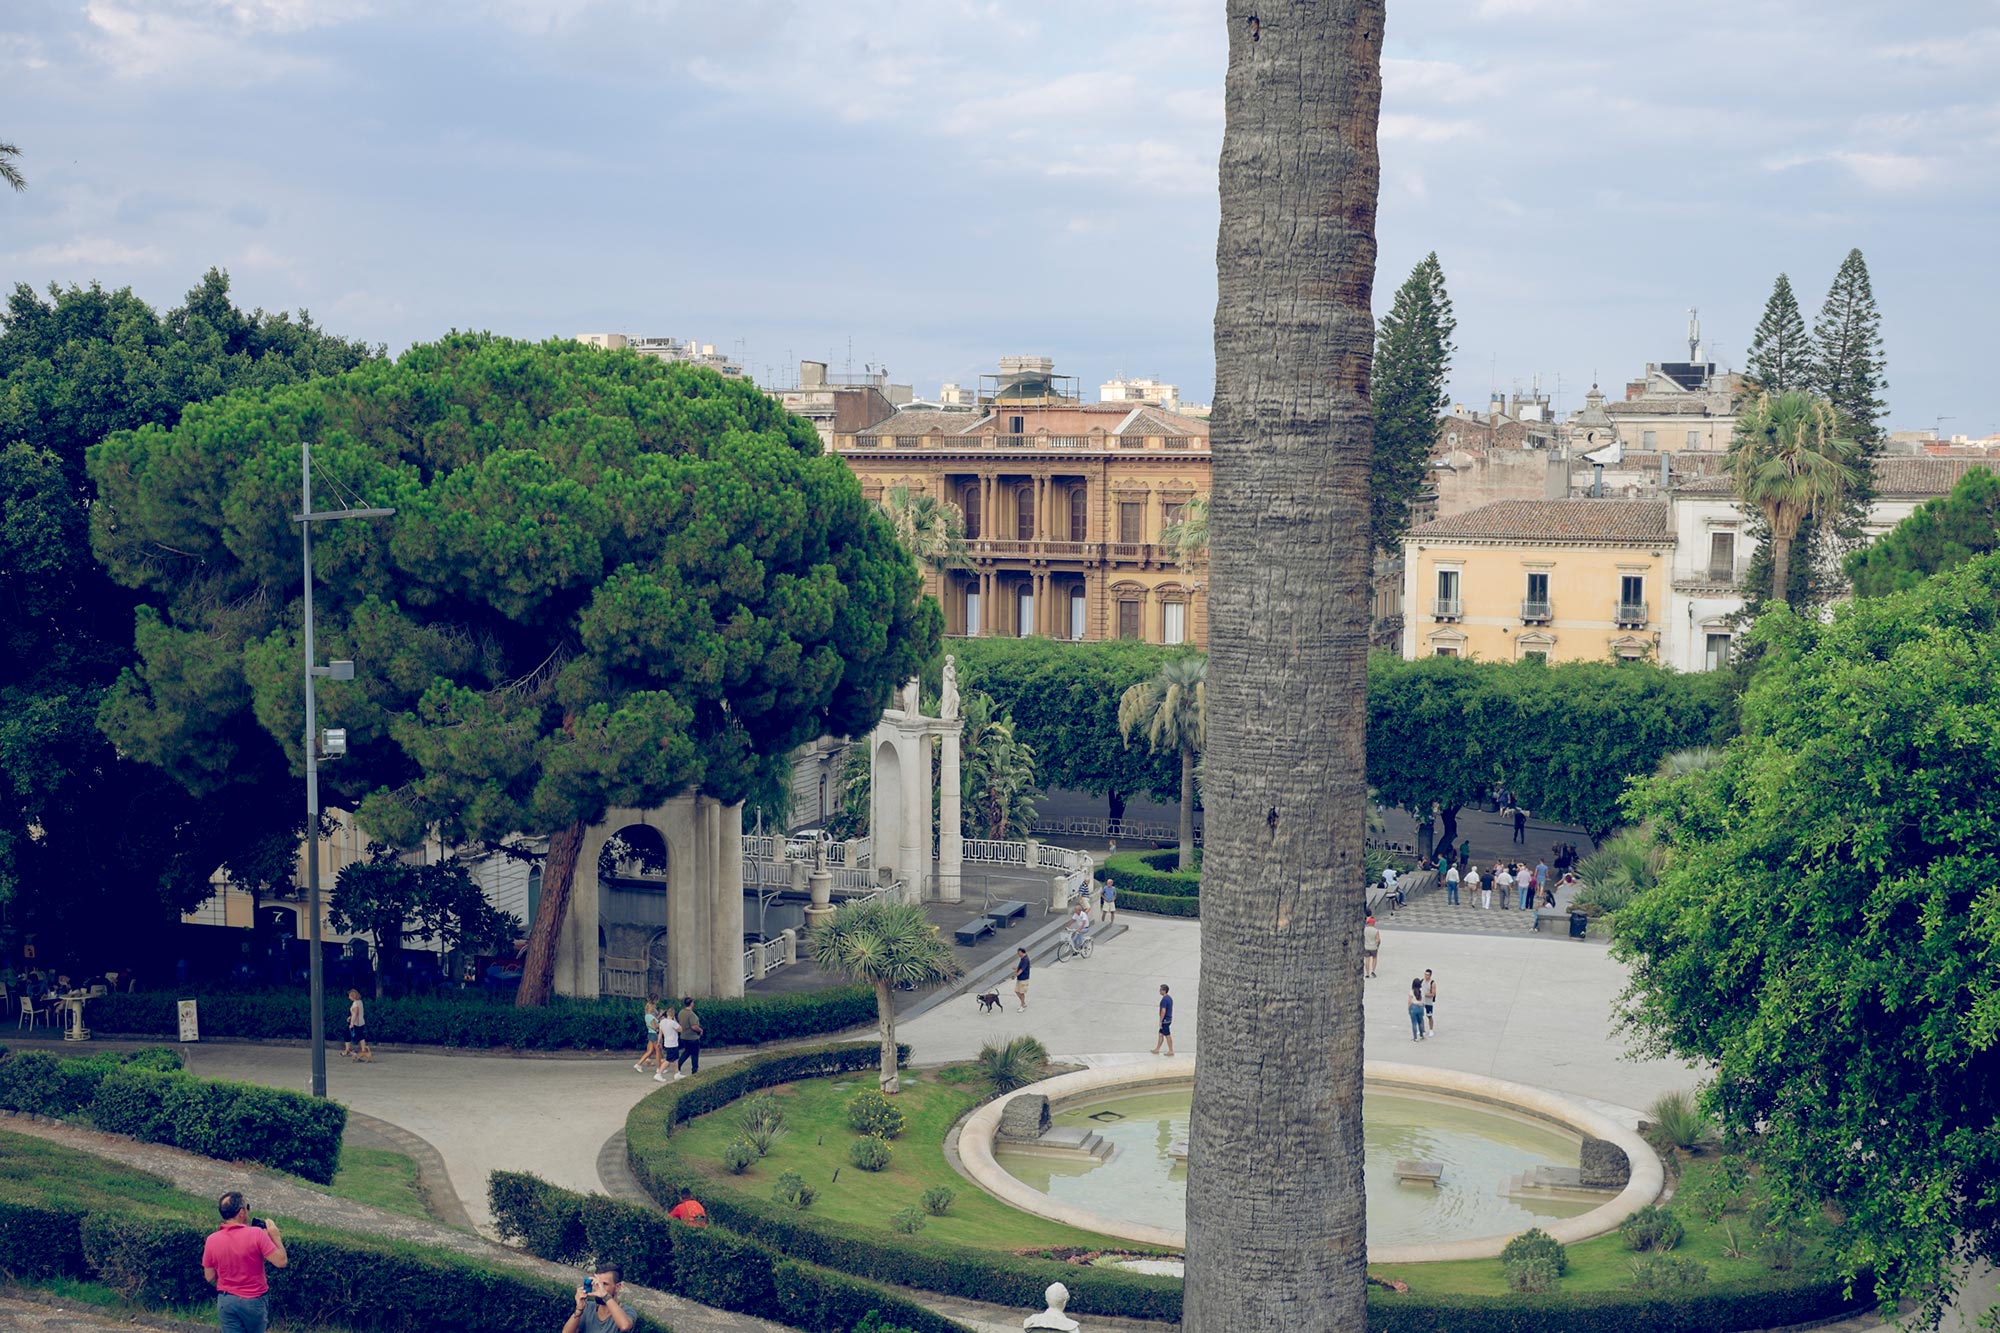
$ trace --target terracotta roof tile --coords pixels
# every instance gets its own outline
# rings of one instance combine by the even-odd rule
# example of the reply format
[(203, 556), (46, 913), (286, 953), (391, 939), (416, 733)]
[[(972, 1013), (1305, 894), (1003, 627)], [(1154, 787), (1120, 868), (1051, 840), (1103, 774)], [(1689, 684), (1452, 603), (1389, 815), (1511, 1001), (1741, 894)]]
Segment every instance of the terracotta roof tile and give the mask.
[(1986, 458), (1914, 457), (1877, 459), (1873, 466), (1876, 492), (1882, 495), (1915, 496), (1941, 496), (1947, 494), (1970, 469), (1979, 468), (2000, 471), (2000, 459)]
[(1583, 500), (1504, 500), (1412, 528), (1407, 536), (1412, 540), (1452, 538), (1638, 543), (1673, 541), (1674, 531), (1669, 505), (1665, 501)]

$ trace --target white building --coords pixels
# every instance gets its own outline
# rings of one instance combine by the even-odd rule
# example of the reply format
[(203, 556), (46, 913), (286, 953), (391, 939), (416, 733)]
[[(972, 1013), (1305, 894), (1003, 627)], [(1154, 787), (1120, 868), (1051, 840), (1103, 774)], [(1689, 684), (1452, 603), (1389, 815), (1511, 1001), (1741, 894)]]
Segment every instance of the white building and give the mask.
[(1100, 384), (1100, 401), (1144, 404), (1176, 412), (1182, 410), (1177, 385), (1146, 378), (1120, 378)]

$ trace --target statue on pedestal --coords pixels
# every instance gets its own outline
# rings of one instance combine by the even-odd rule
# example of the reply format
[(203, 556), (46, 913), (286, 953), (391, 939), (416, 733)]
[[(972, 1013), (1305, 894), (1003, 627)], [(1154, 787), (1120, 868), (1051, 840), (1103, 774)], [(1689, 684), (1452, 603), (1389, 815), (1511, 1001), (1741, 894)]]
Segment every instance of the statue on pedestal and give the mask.
[(954, 655), (947, 654), (944, 660), (940, 709), (940, 717), (945, 720), (953, 720), (959, 717), (960, 701)]
[(1044, 1293), (1048, 1308), (1043, 1312), (1028, 1316), (1023, 1323), (1024, 1330), (1056, 1330), (1060, 1333), (1075, 1333), (1080, 1327), (1079, 1322), (1066, 1316), (1065, 1310), (1069, 1294), (1065, 1285), (1059, 1282), (1050, 1285)]
[(902, 690), (903, 712), (906, 718), (913, 719), (920, 717), (920, 684), (917, 677), (912, 677), (907, 681)]

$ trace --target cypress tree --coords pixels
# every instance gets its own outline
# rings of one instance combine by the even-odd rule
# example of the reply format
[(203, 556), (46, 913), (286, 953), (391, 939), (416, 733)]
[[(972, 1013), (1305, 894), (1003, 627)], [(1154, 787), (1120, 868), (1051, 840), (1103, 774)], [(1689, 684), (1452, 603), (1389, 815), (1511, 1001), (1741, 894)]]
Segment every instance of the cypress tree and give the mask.
[(1842, 262), (1814, 327), (1811, 381), (1806, 387), (1827, 398), (1846, 417), (1854, 436), (1872, 456), (1883, 440), (1880, 422), (1887, 407), (1879, 395), (1887, 388), (1880, 325), (1867, 267), (1860, 249), (1852, 249)]
[(1763, 391), (1773, 393), (1805, 388), (1812, 373), (1813, 348), (1787, 274), (1780, 273), (1776, 280), (1762, 316), (1753, 334), (1749, 348), (1747, 374)]
[(1377, 549), (1394, 550), (1410, 525), (1412, 503), (1424, 483), (1447, 401), (1446, 385), (1456, 324), (1438, 256), (1434, 252), (1418, 263), (1396, 294), (1390, 310), (1380, 321), (1373, 379), (1375, 426), (1371, 497), (1371, 535)]

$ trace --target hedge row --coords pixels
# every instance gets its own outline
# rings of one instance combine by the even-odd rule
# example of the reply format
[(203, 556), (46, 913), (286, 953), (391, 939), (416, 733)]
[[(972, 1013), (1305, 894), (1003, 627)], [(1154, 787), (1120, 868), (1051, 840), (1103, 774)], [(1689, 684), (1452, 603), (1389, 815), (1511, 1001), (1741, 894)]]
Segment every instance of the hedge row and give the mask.
[[(534, 1050), (638, 1048), (643, 1003), (633, 1000), (556, 1000), (537, 1008), (518, 1008), (508, 999), (468, 992), (441, 996), (367, 1000), (368, 1036), (375, 1043)], [(739, 1046), (825, 1034), (876, 1021), (873, 991), (863, 986), (846, 986), (821, 992), (699, 1001), (706, 1047)], [(202, 1036), (249, 1039), (309, 1039), (310, 998), (299, 990), (197, 995)], [(110, 994), (92, 1001), (91, 1024), (102, 1032), (167, 1037), (178, 1034), (177, 992)], [(348, 1003), (344, 997), (328, 996), (326, 1032), (344, 1032)]]
[(1200, 883), (1199, 856), (1194, 870), (1186, 871), (1177, 870), (1178, 849), (1156, 852), (1121, 852), (1108, 855), (1093, 876), (1100, 882), (1108, 878), (1116, 879), (1120, 907), (1125, 906), (1128, 892), (1147, 897), (1198, 897)]
[(962, 1326), (881, 1287), (793, 1260), (715, 1224), (699, 1228), (677, 1225), (656, 1210), (562, 1189), (531, 1175), (497, 1171), (490, 1176), (489, 1197), (497, 1229), (539, 1257), (563, 1264), (617, 1263), (627, 1279), (684, 1296), (713, 1307), (781, 1322), (814, 1333), (846, 1333), (873, 1311), (883, 1322), (914, 1333), (963, 1333)]
[(179, 1058), (171, 1052), (139, 1052), (128, 1058), (105, 1056), (65, 1060), (43, 1051), (27, 1051), (0, 1059), (0, 1109), (68, 1118), (80, 1116), (101, 1129), (223, 1160), (256, 1162), (329, 1184), (338, 1168), (347, 1109), (339, 1103), (282, 1090), (203, 1079), (178, 1071)]
[(797, 1080), (866, 1071), (877, 1067), (880, 1049), (874, 1044), (852, 1043), (753, 1058), (666, 1088), (642, 1100), (627, 1119), (628, 1157), (635, 1175), (656, 1200), (669, 1205), (683, 1186), (697, 1191), (712, 1220), (794, 1258), (868, 1279), (1025, 1308), (1040, 1308), (1047, 1284), (1061, 1280), (1071, 1289), (1071, 1312), (1177, 1321), (1181, 1311), (1181, 1282), (1112, 1268), (1091, 1268), (912, 1237), (891, 1237), (821, 1229), (808, 1214), (760, 1200), (707, 1193), (708, 1178), (682, 1162), (668, 1141), (674, 1127), (764, 1087)]
[(1569, 1333), (1714, 1333), (1721, 1330), (1771, 1329), (1826, 1320), (1871, 1307), (1875, 1301), (1872, 1279), (1862, 1278), (1849, 1298), (1841, 1279), (1767, 1279), (1655, 1293), (1609, 1291), (1529, 1296), (1468, 1296), (1403, 1294), (1369, 1290), (1369, 1333), (1542, 1333), (1553, 1328)]
[[(284, 1327), (328, 1327), (384, 1333), (429, 1333), (446, 1327), (558, 1330), (574, 1309), (574, 1288), (487, 1266), (440, 1250), (414, 1254), (357, 1238), (287, 1237), (288, 1267), (268, 1270), (275, 1324)], [(133, 1303), (187, 1307), (213, 1300), (214, 1291), (202, 1278), (199, 1260), (206, 1232), (184, 1221), (139, 1219), (0, 1203), (0, 1276), (26, 1282), (72, 1279), (101, 1282)], [(652, 1333), (665, 1333), (661, 1326), (641, 1318), (638, 1325)]]

